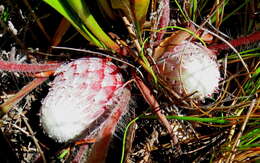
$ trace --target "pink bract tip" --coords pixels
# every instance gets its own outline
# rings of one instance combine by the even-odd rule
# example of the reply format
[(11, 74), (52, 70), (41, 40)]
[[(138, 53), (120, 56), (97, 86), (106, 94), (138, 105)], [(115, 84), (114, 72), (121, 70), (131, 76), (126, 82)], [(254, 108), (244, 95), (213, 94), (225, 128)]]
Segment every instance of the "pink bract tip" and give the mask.
[(159, 68), (161, 76), (167, 81), (168, 81), (172, 88), (180, 94), (184, 95), (193, 94), (191, 98), (200, 100), (204, 100), (205, 97), (209, 97), (215, 92), (220, 80), (220, 74), (219, 67), (216, 61), (216, 58), (212, 52), (208, 49), (198, 44), (192, 43), (185, 40), (183, 43), (177, 46), (170, 52), (165, 53), (159, 60), (157, 64)]

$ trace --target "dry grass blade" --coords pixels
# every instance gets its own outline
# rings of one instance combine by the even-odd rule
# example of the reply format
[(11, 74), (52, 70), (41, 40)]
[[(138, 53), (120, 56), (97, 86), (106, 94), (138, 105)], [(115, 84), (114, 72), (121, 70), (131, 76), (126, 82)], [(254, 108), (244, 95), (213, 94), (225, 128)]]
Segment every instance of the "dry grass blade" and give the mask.
[(132, 25), (129, 21), (126, 16), (123, 16), (122, 19), (125, 24), (130, 36), (134, 43), (136, 48), (137, 48), (138, 52), (140, 53), (142, 49), (138, 40), (136, 34), (132, 28)]
[(31, 82), (25, 86), (17, 93), (15, 95), (9, 99), (4, 103), (0, 105), (0, 117), (1, 117), (11, 109), (11, 107), (17, 103), (25, 96), (30, 92), (41, 84), (49, 78), (37, 78), (35, 79)]
[(240, 138), (245, 128), (249, 118), (251, 114), (253, 109), (254, 109), (256, 102), (255, 98), (251, 103), (251, 104), (248, 111), (247, 115), (241, 128), (237, 136), (232, 148), (229, 156), (227, 160), (227, 163), (232, 163), (234, 159), (235, 155), (236, 148), (239, 144), (240, 140)]
[(64, 35), (68, 30), (71, 25), (69, 21), (68, 21), (64, 18), (63, 17), (52, 39), (52, 46), (56, 46), (61, 42), (62, 38)]
[(251, 77), (249, 69), (248, 70), (248, 65), (246, 64), (241, 56), (238, 51), (237, 51), (233, 45), (223, 38), (211, 31), (207, 29), (200, 26), (199, 26), (193, 22), (193, 24), (199, 28), (200, 28), (205, 31), (211, 34), (219, 39), (229, 46), (237, 55), (241, 61), (241, 62), (245, 68), (248, 73), (249, 77)]
[(38, 139), (33, 135), (35, 135), (30, 125), (27, 120), (24, 116), (25, 115), (22, 115), (22, 119), (24, 122), (29, 131), (31, 137), (41, 156), (43, 161), (43, 163), (47, 163), (47, 161), (43, 152), (38, 142)]

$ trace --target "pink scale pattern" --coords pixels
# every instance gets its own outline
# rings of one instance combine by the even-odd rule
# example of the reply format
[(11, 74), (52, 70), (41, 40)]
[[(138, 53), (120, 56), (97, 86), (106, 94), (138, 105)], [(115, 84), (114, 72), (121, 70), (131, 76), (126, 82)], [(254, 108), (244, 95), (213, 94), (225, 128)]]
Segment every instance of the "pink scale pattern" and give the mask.
[(53, 82), (49, 92), (45, 99), (43, 100), (40, 115), (41, 113), (41, 125), (48, 136), (60, 142), (66, 142), (79, 137), (83, 134), (90, 125), (93, 127), (93, 123), (99, 118), (103, 116), (107, 109), (111, 109), (110, 104), (111, 106), (121, 93), (122, 89), (123, 81), (122, 77), (117, 68), (113, 63), (105, 59), (97, 58), (84, 58), (75, 60), (58, 68), (56, 72), (56, 76)]

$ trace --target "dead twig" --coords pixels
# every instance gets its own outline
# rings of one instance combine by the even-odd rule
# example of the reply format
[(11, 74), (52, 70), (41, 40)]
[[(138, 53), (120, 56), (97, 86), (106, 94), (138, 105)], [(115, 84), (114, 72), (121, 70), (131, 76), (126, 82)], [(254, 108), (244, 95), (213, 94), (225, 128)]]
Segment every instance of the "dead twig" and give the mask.
[(235, 155), (236, 147), (239, 145), (240, 141), (240, 137), (241, 137), (243, 132), (245, 128), (249, 118), (254, 107), (256, 103), (256, 100), (255, 99), (253, 100), (252, 101), (248, 111), (247, 115), (242, 126), (241, 127), (241, 128), (238, 134), (234, 143), (231, 151), (229, 156), (227, 160), (227, 163), (232, 163), (234, 159)]
[(7, 101), (0, 105), (0, 118), (11, 109), (11, 105), (12, 106), (18, 102), (25, 96), (34, 89), (48, 79), (48, 78), (43, 77), (45, 78), (37, 78), (35, 79), (31, 82), (25, 86), (17, 93), (12, 97), (7, 100)]
[(27, 128), (30, 134), (30, 136), (35, 144), (35, 145), (39, 152), (41, 156), (44, 163), (47, 163), (45, 156), (38, 142), (38, 140), (34, 135), (34, 133), (32, 129), (27, 120), (23, 114), (21, 114), (21, 117)]

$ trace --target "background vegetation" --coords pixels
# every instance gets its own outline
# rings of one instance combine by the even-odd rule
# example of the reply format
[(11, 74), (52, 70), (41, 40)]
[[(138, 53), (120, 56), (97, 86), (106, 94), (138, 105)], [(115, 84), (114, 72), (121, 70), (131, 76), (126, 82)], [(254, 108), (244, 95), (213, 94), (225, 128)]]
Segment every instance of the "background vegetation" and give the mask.
[[(59, 144), (48, 138), (39, 126), (39, 120), (38, 113), (41, 105), (41, 101), (46, 95), (53, 77), (37, 79), (34, 75), (34, 71), (30, 66), (27, 70), (26, 65), (37, 64), (41, 63), (51, 69), (48, 65), (66, 62), (75, 59), (90, 56), (111, 58), (114, 63), (121, 67), (125, 80), (130, 83), (132, 94), (132, 101), (129, 113), (124, 117), (116, 132), (107, 155), (107, 162), (181, 162), (228, 162), (257, 161), (260, 157), (259, 101), (260, 73), (259, 61), (260, 17), (259, 13), (260, 5), (259, 0), (217, 0), (213, 1), (205, 0), (187, 0), (183, 1), (175, 0), (137, 0), (133, 1), (123, 0), (72, 1), (24, 0), (20, 1), (8, 0), (0, 0), (0, 55), (1, 61), (9, 61), (6, 66), (4, 62), (0, 62), (0, 73), (1, 77), (0, 86), (1, 113), (0, 128), (0, 162), (62, 162), (75, 160), (82, 145), (91, 147), (92, 143), (78, 145), (77, 143)], [(175, 31), (187, 31), (198, 38), (191, 41), (202, 40), (209, 49), (215, 50), (222, 75), (219, 91), (213, 97), (202, 102), (193, 100), (173, 94), (165, 83), (153, 68), (154, 62), (151, 56), (158, 45), (166, 38), (171, 36)], [(170, 137), (167, 126), (173, 129), (177, 143)], [(207, 42), (201, 35), (205, 30), (210, 38)], [(156, 115), (153, 109), (159, 109), (161, 113)], [(166, 123), (160, 123), (164, 117), (168, 118)], [(132, 79), (140, 79), (139, 83), (134, 83)], [(192, 25), (197, 30), (193, 31), (188, 27)], [(183, 35), (173, 39), (185, 39)], [(42, 69), (37, 67), (37, 71), (46, 71)], [(155, 106), (153, 102), (159, 104)]]

